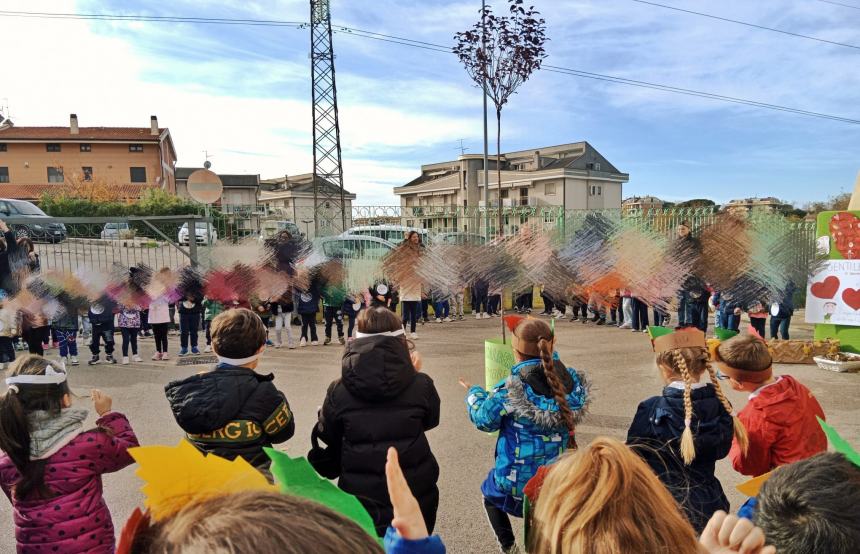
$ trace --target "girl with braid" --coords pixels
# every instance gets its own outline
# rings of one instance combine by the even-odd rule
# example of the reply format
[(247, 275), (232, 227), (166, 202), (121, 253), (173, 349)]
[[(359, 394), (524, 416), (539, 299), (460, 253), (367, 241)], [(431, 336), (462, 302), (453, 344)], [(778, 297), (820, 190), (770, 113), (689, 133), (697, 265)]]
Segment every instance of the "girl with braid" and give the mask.
[[(722, 392), (717, 375), (710, 362), (704, 333), (696, 328), (688, 328), (653, 339), (657, 365), (665, 385), (661, 396), (652, 397), (641, 402), (628, 432), (627, 442), (646, 461), (675, 498), (698, 533), (702, 532), (711, 516), (718, 510), (729, 511), (729, 503), (715, 474), (715, 463), (728, 455), (734, 438), (743, 450), (747, 449), (747, 436), (741, 421), (732, 415), (732, 406)], [(699, 382), (704, 373), (708, 374), (711, 383)]]
[(499, 431), (495, 452), (495, 463), (481, 487), (488, 518), (503, 552), (518, 552), (509, 516), (523, 517), (523, 489), (540, 467), (551, 463), (568, 448), (576, 448), (575, 427), (581, 419), (589, 401), (588, 386), (583, 373), (564, 365), (554, 351), (555, 335), (544, 321), (507, 315), (504, 320), (512, 332), (511, 343), (516, 363), (511, 370), (511, 375), (488, 391), (479, 386), (471, 386), (461, 378), (459, 383), (468, 390), (466, 401), (469, 418), (479, 430), (487, 432)]

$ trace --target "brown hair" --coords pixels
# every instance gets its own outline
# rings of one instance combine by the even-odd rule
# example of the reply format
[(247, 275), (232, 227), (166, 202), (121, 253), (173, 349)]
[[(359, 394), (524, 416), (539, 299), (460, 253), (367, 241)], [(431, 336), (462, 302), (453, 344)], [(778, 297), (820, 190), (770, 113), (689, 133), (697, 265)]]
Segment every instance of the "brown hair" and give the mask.
[[(555, 370), (553, 357), (554, 337), (553, 332), (545, 322), (537, 319), (526, 319), (518, 324), (514, 332), (519, 340), (537, 347), (544, 375), (553, 392), (554, 396), (569, 432), (567, 446), (575, 447), (575, 418), (567, 400), (567, 395), (561, 382)], [(535, 358), (522, 352), (518, 352), (525, 358)]]
[(544, 482), (534, 513), (534, 526), (529, 539), (529, 551), (544, 554), (564, 554), (585, 553), (608, 554), (632, 552), (667, 552), (690, 554), (698, 552), (695, 532), (682, 514), (678, 505), (662, 483), (643, 460), (616, 438), (597, 437), (587, 448), (563, 456), (553, 465)]
[(210, 331), (213, 350), (219, 355), (229, 358), (240, 359), (254, 355), (266, 342), (266, 329), (260, 317), (248, 309), (240, 308), (222, 312), (212, 320)]
[(719, 359), (731, 367), (746, 371), (764, 371), (772, 366), (772, 357), (766, 344), (760, 339), (752, 335), (738, 335), (720, 344), (717, 348)]
[(322, 505), (303, 498), (271, 492), (247, 491), (207, 499), (189, 504), (171, 517), (156, 524), (142, 536), (136, 539), (132, 550), (134, 554), (153, 553), (165, 554), (180, 553), (232, 554), (237, 553), (272, 554), (300, 554), (311, 552), (322, 554), (380, 554), (382, 550), (378, 543), (356, 523)]
[[(57, 415), (62, 408), (63, 397), (70, 392), (66, 381), (59, 384), (20, 384), (11, 386), (0, 398), (0, 450), (6, 453), (21, 474), (21, 478), (12, 489), (16, 500), (26, 499), (33, 494), (40, 498), (47, 498), (53, 495), (44, 484), (44, 475), (46, 460), (30, 460), (30, 447), (31, 441), (28, 417), (29, 413), (38, 410)], [(28, 375), (43, 375), (50, 364), (58, 371), (61, 366), (37, 355), (29, 354), (15, 360), (7, 372), (7, 376)]]
[(17, 239), (17, 245), (22, 248), (27, 248), (27, 253), (34, 252), (34, 245), (31, 239), (26, 237), (22, 237)]
[[(381, 333), (395, 331), (402, 329), (403, 325), (401, 320), (395, 313), (385, 306), (378, 306), (374, 307), (369, 307), (360, 311), (357, 318), (356, 323), (358, 332), (368, 334)], [(408, 349), (412, 349), (413, 345), (404, 335), (399, 337)]]
[(690, 347), (658, 352), (656, 361), (659, 366), (668, 368), (682, 377), (685, 387), (683, 396), (685, 420), (685, 427), (681, 437), (680, 451), (685, 464), (689, 465), (695, 458), (695, 447), (691, 425), (693, 413), (693, 408), (691, 396), (693, 379), (697, 380), (706, 370), (720, 402), (728, 413), (732, 415), (734, 436), (745, 455), (748, 447), (748, 439), (746, 431), (742, 423), (733, 413), (733, 407), (722, 391), (720, 384), (706, 349), (697, 347)]

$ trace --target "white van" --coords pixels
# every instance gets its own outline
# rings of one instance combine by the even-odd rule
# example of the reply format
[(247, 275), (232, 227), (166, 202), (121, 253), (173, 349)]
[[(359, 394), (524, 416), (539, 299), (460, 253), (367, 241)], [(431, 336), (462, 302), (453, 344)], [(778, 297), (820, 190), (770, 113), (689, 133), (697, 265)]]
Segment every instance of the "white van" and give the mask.
[(428, 244), (429, 240), (429, 232), (425, 229), (399, 225), (369, 225), (352, 227), (342, 234), (345, 236), (370, 236), (379, 238), (392, 243), (397, 244), (403, 241), (408, 233), (414, 231), (418, 233), (423, 244)]

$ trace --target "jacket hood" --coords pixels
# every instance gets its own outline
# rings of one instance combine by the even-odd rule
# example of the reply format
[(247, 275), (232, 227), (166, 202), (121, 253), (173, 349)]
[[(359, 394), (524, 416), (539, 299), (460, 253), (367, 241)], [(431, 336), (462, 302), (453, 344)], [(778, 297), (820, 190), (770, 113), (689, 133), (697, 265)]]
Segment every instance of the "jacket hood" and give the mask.
[(395, 397), (412, 384), (416, 376), (416, 370), (412, 364), (407, 347), (400, 337), (380, 336), (372, 336), (355, 340), (348, 345), (342, 360), (342, 382), (349, 392), (358, 397), (370, 401), (384, 401)]
[[(515, 416), (523, 417), (533, 422), (542, 429), (551, 430), (566, 427), (565, 422), (558, 404), (543, 371), (540, 360), (534, 359), (522, 362), (514, 366), (506, 384), (509, 393), (506, 405)], [(583, 373), (567, 367), (559, 360), (557, 353), (553, 355), (554, 363), (554, 370), (560, 381), (565, 392), (568, 405), (573, 412), (576, 425), (583, 419), (590, 401), (590, 384)]]
[(222, 427), (235, 418), (248, 399), (254, 392), (259, 382), (274, 380), (272, 374), (261, 375), (247, 368), (236, 367), (220, 363), (214, 370), (169, 383), (164, 389), (172, 411), (178, 424), (187, 432), (193, 434), (205, 433)]
[(805, 406), (812, 397), (808, 389), (791, 376), (786, 375), (782, 375), (777, 382), (763, 387), (757, 392), (753, 394), (756, 399), (757, 406), (767, 406), (774, 407), (778, 405), (785, 404), (790, 407), (790, 411), (795, 412), (801, 412), (805, 411), (797, 408), (800, 406)]
[[(707, 384), (707, 386), (691, 390), (691, 399), (693, 406), (692, 428), (697, 461), (720, 459), (725, 456), (726, 444), (732, 444), (732, 423), (731, 416), (720, 403), (713, 385)], [(663, 391), (662, 402), (654, 411), (654, 423), (667, 426), (672, 429), (673, 435), (680, 437), (684, 429), (684, 412), (683, 389), (665, 387)]]

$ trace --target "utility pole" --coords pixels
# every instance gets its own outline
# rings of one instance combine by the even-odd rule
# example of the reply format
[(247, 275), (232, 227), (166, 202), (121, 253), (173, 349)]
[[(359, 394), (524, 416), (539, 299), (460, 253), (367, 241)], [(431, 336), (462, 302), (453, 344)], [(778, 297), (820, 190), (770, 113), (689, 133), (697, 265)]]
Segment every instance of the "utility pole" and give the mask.
[[(483, 135), (484, 140), (483, 157), (483, 168), (485, 231), (486, 239), (489, 240), (489, 198), (488, 167), (488, 123), (486, 71), (484, 71), (482, 79), (483, 99)], [(486, 0), (482, 0), (482, 47), (486, 51)], [(499, 182), (499, 208), (501, 211), (501, 186)]]
[(343, 174), (335, 77), (335, 73), (329, 0), (310, 0), (311, 58), (312, 83), (313, 139), (313, 152), (314, 162), (313, 175), (315, 235), (319, 237), (321, 222), (325, 232), (342, 231), (346, 229), (346, 205), (343, 186)]

